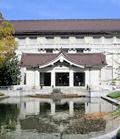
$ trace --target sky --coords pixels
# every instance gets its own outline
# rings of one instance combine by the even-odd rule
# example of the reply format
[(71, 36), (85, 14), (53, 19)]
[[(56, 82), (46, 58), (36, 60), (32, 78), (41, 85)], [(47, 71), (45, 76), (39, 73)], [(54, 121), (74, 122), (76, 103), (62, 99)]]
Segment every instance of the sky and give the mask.
[(8, 20), (21, 20), (42, 19), (103, 19), (108, 18), (106, 19), (116, 18), (120, 18), (120, 0), (0, 0), (0, 10), (2, 13), (4, 18)]

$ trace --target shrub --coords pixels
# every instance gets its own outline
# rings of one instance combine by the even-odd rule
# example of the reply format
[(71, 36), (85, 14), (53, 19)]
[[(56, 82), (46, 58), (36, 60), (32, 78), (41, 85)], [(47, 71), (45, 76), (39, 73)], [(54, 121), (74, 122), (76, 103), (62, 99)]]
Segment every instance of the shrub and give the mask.
[(116, 136), (118, 138), (120, 138), (120, 129), (119, 129)]
[(108, 97), (115, 98), (120, 97), (120, 91), (116, 91), (114, 92), (113, 92), (107, 95)]
[(5, 95), (1, 92), (0, 91), (0, 96), (4, 96)]
[(52, 94), (61, 93), (61, 90), (59, 89), (55, 89), (57, 88), (53, 89)]

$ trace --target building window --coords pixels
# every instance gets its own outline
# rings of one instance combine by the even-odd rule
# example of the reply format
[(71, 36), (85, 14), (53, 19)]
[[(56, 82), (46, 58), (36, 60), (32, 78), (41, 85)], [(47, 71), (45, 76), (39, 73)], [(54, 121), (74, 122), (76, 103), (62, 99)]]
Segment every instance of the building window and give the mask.
[(41, 79), (40, 77), (40, 85), (45, 86), (51, 86), (51, 73), (49, 73), (41, 72), (40, 75)]
[(64, 48), (63, 50), (64, 52), (68, 52), (69, 49), (68, 48)]
[(78, 72), (74, 73), (74, 86), (85, 86), (85, 73), (83, 72)]
[(53, 53), (53, 49), (46, 49), (46, 53)]
[(84, 49), (76, 49), (77, 51), (77, 53), (83, 53)]
[(56, 86), (69, 86), (69, 73), (56, 73)]

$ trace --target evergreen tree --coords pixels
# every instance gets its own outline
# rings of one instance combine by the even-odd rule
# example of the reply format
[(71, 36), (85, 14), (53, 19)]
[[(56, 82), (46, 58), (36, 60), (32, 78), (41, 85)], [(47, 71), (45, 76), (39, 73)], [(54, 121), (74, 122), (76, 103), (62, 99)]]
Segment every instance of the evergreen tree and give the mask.
[(20, 77), (21, 79), (20, 72), (20, 67), (18, 63), (19, 63), (18, 58), (17, 56), (12, 56), (14, 57), (8, 56), (6, 60), (2, 61), (2, 66), (0, 68), (0, 86), (1, 86), (16, 85), (20, 83)]

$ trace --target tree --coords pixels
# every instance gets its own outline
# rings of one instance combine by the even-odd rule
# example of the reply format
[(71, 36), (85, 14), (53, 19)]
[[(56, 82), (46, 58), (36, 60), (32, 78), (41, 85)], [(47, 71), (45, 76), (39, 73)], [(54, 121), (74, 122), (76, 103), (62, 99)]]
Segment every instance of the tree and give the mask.
[(19, 84), (20, 82), (20, 70), (18, 58), (16, 55), (15, 51), (17, 48), (17, 42), (15, 40), (14, 36), (13, 36), (15, 32), (13, 27), (11, 23), (9, 22), (11, 21), (6, 21), (3, 17), (1, 11), (0, 13), (0, 19), (2, 19), (2, 21), (0, 23), (0, 86), (13, 85)]
[(0, 17), (2, 20), (0, 23), (0, 66), (1, 66), (2, 61), (6, 59), (6, 58), (10, 56), (14, 56), (15, 55), (15, 51), (17, 48), (17, 42), (16, 42), (14, 37), (13, 35), (15, 32), (13, 27), (11, 23), (3, 18), (1, 13), (0, 12)]
[(16, 85), (20, 83), (21, 76), (20, 75), (20, 67), (18, 63), (19, 63), (18, 58), (17, 56), (12, 56), (14, 57), (8, 56), (6, 60), (2, 61), (2, 65), (0, 69), (0, 86), (1, 86)]
[(5, 20), (4, 16), (3, 18), (1, 11), (0, 13), (0, 19)]

